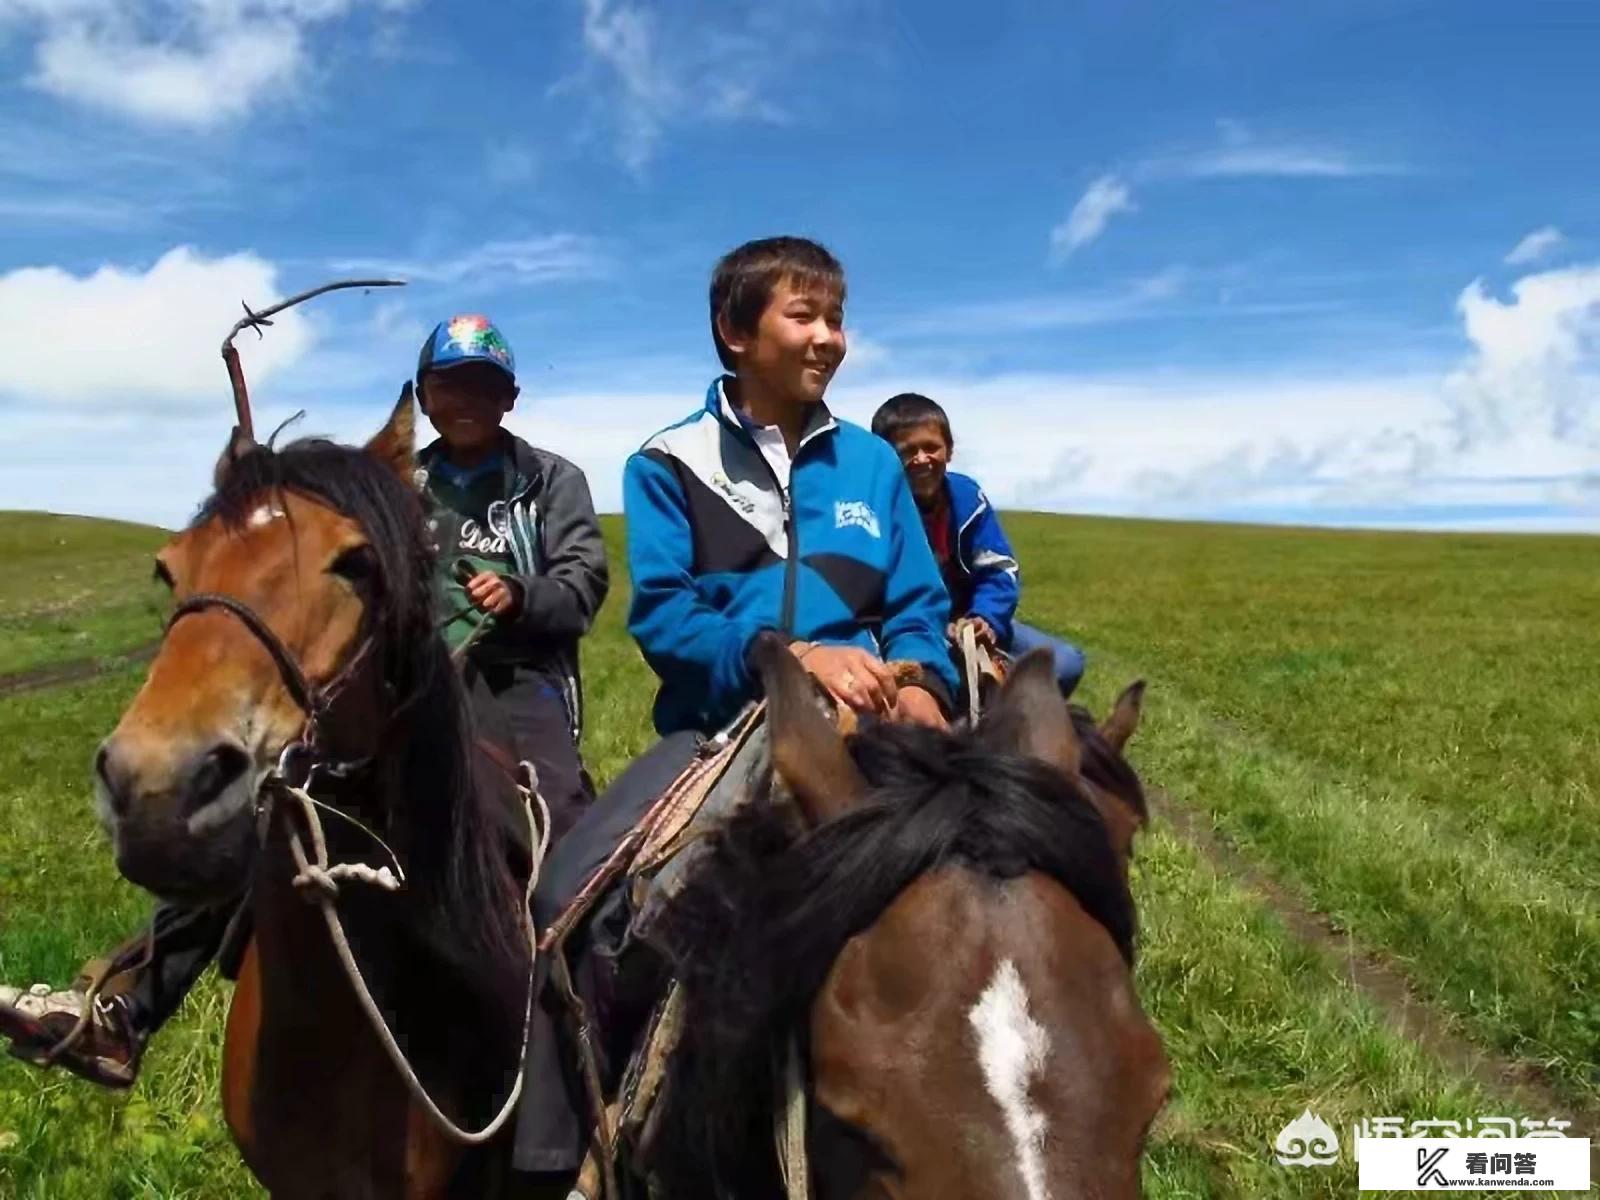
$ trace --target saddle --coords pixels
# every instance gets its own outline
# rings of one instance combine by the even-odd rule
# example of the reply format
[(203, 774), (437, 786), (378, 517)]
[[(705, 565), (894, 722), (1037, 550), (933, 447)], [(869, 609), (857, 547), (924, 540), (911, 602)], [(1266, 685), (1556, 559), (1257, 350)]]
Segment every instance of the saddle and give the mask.
[[(547, 932), (540, 949), (554, 960), (559, 983), (563, 943), (619, 881), (625, 889), (632, 917), (627, 937), (650, 944), (656, 926), (693, 874), (710, 836), (757, 796), (765, 795), (770, 763), (765, 702), (754, 702), (701, 747), (700, 751)], [(624, 1164), (646, 1165), (659, 1132), (662, 1088), (683, 1032), (683, 997), (676, 981), (669, 980), (622, 1072), (615, 1096), (600, 1096), (591, 1053), (580, 1044), (580, 1056), (590, 1055), (583, 1072), (590, 1081), (596, 1128), (575, 1191), (587, 1200), (617, 1197), (617, 1173)], [(793, 1047), (779, 1047), (789, 1058), (790, 1093), (775, 1135), (792, 1191), (804, 1195), (804, 1080)], [(990, 654), (958, 623), (957, 638), (965, 700), (973, 719), (981, 704), (1005, 677), (1006, 660)], [(859, 724), (855, 712), (826, 700), (843, 735), (855, 732)], [(921, 678), (920, 665), (891, 663), (902, 687)], [(564, 986), (569, 1005), (576, 1004), (579, 1029), (585, 1024), (580, 1001)]]

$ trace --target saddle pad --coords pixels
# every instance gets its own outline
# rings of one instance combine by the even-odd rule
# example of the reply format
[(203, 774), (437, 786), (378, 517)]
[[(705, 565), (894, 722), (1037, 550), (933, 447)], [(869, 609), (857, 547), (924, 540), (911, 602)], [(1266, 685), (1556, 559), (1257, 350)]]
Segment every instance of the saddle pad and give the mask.
[(695, 869), (708, 835), (720, 828), (751, 800), (767, 792), (764, 785), (770, 766), (768, 727), (763, 718), (744, 731), (736, 750), (715, 778), (697, 790), (692, 808), (687, 802), (678, 812), (671, 828), (663, 828), (660, 840), (653, 839), (653, 852), (639, 854), (630, 873), (630, 901), (634, 915), (631, 932), (646, 942), (652, 941), (653, 927)]
[(650, 827), (630, 867), (630, 874), (647, 874), (657, 869), (682, 848), (687, 830), (701, 810), (708, 796), (730, 772), (733, 765), (741, 760), (742, 751), (757, 729), (764, 728), (765, 704), (761, 703), (746, 712), (735, 723), (711, 741), (722, 743), (712, 754), (712, 767), (689, 779), (700, 764), (693, 764), (669, 790), (659, 810), (652, 814)]

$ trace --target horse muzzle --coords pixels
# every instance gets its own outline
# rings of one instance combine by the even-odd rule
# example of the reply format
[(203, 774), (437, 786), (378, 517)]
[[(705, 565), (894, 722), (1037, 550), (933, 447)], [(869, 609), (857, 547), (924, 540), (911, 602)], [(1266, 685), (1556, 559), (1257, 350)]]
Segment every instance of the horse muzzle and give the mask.
[(94, 759), (94, 777), (102, 820), (112, 837), (118, 868), (128, 880), (162, 897), (186, 903), (210, 903), (239, 894), (257, 846), (254, 826), (256, 775), (251, 758), (239, 744), (227, 739), (174, 753), (147, 750), (114, 735), (102, 744)]

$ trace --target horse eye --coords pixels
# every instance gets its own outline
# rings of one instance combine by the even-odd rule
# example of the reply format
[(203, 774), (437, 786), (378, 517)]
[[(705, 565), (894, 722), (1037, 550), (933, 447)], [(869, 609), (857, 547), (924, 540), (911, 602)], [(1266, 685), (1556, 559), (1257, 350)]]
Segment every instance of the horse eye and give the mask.
[(175, 590), (175, 581), (166, 563), (157, 558), (154, 565), (152, 576), (154, 580), (159, 582), (171, 590)]
[(370, 546), (362, 545), (345, 551), (338, 556), (329, 567), (330, 572), (352, 583), (361, 583), (371, 578), (377, 571), (376, 557)]

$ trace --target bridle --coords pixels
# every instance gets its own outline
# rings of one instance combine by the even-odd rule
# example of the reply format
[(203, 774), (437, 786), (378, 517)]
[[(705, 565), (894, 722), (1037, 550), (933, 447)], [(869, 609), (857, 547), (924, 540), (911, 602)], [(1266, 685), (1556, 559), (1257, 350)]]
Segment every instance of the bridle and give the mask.
[[(291, 882), (303, 897), (320, 908), (339, 959), (372, 1028), (413, 1098), (445, 1135), (465, 1145), (481, 1145), (494, 1137), (514, 1112), (523, 1087), (535, 987), (538, 945), (530, 904), (550, 838), (550, 817), (531, 764), (523, 763), (528, 783), (517, 782), (529, 824), (532, 864), (520, 915), (528, 936), (530, 959), (523, 1029), (514, 1084), (499, 1111), (481, 1131), (460, 1128), (438, 1107), (416, 1074), (369, 989), (355, 959), (336, 907), (341, 882), (360, 882), (394, 893), (404, 887), (404, 874), (397, 859), (382, 838), (347, 813), (316, 800), (310, 791), (322, 774), (343, 780), (370, 770), (373, 759), (337, 759), (329, 753), (325, 740), (325, 725), (339, 696), (355, 677), (379, 640), (364, 616), (362, 641), (350, 658), (325, 684), (314, 684), (287, 645), (249, 604), (225, 593), (207, 592), (190, 596), (176, 606), (164, 629), (164, 638), (183, 616), (218, 608), (233, 615), (248, 630), (273, 661), (288, 692), (306, 717), (299, 736), (284, 746), (275, 767), (263, 776), (255, 797), (258, 839), (265, 844), (280, 797), (298, 805), (313, 847), (308, 855), (299, 828), (288, 827), (288, 845), (298, 871)], [(375, 869), (363, 862), (330, 864), (319, 809), (332, 813), (368, 833), (388, 854), (394, 866)], [(391, 724), (399, 712), (391, 711), (386, 720)]]
[(379, 640), (363, 617), (363, 639), (354, 653), (334, 676), (320, 686), (312, 682), (294, 654), (263, 617), (242, 600), (224, 593), (202, 592), (186, 598), (177, 605), (165, 625), (164, 639), (184, 616), (215, 609), (222, 609), (237, 619), (271, 658), (285, 687), (306, 718), (299, 735), (284, 746), (274, 770), (266, 775), (256, 797), (258, 815), (274, 784), (281, 783), (294, 788), (308, 788), (319, 772), (345, 779), (371, 766), (371, 759), (337, 759), (330, 754), (324, 740), (326, 722), (339, 696), (355, 677)]

